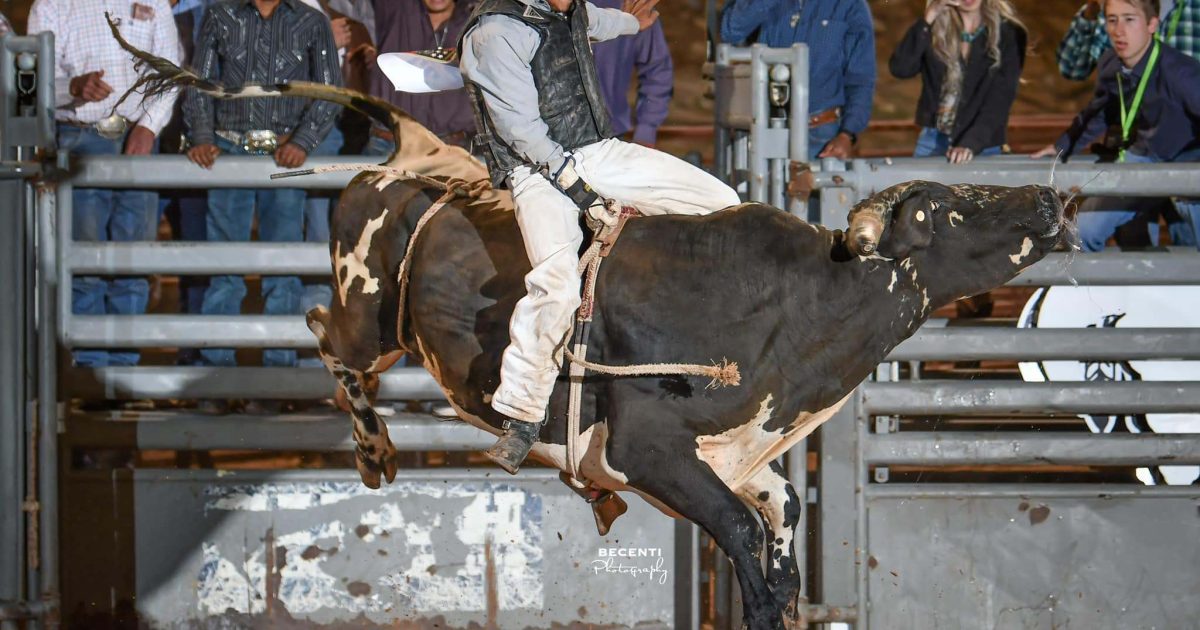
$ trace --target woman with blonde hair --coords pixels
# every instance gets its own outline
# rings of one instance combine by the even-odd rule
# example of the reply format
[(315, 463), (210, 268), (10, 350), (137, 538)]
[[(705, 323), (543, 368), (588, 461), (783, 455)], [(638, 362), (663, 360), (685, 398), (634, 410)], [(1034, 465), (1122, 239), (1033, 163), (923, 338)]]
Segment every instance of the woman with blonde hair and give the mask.
[(889, 60), (890, 71), (897, 78), (907, 78), (921, 74), (922, 88), (915, 120), (922, 129), (914, 154), (918, 157), (945, 156), (953, 163), (967, 163), (976, 155), (999, 155), (1004, 144), (1009, 111), (1014, 100), (1024, 61), (1027, 37), (1025, 27), (1018, 18), (1009, 0), (928, 0), (925, 13), (908, 31)]

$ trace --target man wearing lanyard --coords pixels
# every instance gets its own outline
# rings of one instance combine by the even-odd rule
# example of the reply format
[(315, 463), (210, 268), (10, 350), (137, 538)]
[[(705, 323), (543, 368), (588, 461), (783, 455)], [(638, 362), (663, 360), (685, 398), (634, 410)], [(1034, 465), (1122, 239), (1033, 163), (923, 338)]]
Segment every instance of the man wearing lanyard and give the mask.
[[(1057, 51), (1057, 58), (1060, 71), (1065, 78), (1082, 81), (1088, 78), (1103, 53), (1111, 48), (1111, 42), (1106, 29), (1106, 20), (1101, 10), (1101, 0), (1088, 0), (1087, 4), (1076, 14)], [(1160, 6), (1158, 31), (1163, 43), (1195, 59), (1200, 60), (1200, 0), (1163, 0)]]
[(789, 47), (795, 43), (806, 43), (809, 48), (810, 119), (809, 124), (809, 160), (821, 157), (849, 158), (852, 146), (867, 126), (871, 113), (876, 72), (874, 28), (869, 8), (864, 0), (734, 0), (727, 2), (721, 20), (720, 37), (726, 43), (741, 43), (757, 32), (756, 42), (773, 47)]
[[(1200, 161), (1200, 62), (1161, 43), (1155, 35), (1159, 27), (1159, 0), (1107, 0), (1105, 8), (1107, 34), (1113, 42), (1113, 51), (1101, 59), (1095, 96), (1056, 143), (1036, 152), (1033, 157), (1068, 155), (1104, 135), (1104, 142), (1093, 150), (1116, 160), (1130, 163)], [(1117, 228), (1149, 210), (1126, 198), (1091, 199), (1081, 207), (1078, 217), (1082, 246), (1085, 251), (1100, 251)], [(1176, 242), (1196, 243), (1200, 217), (1200, 202), (1180, 199), (1175, 203), (1186, 222), (1171, 233)]]

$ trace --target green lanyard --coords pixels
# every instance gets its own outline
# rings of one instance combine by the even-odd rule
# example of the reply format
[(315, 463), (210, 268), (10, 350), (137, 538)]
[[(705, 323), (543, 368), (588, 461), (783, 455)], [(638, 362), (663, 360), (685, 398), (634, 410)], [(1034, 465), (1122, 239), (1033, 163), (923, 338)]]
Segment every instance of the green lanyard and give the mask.
[(1182, 8), (1179, 3), (1182, 0), (1178, 0), (1172, 10), (1173, 15), (1172, 16), (1167, 31), (1165, 40), (1173, 38), (1182, 14)]
[[(1131, 109), (1127, 110), (1121, 83), (1121, 70), (1117, 73), (1118, 91), (1120, 104), (1122, 135), (1122, 145), (1128, 142), (1129, 136), (1151, 74), (1156, 64), (1159, 53), (1159, 43), (1156, 38), (1148, 62), (1137, 87)], [(1126, 150), (1123, 148), (1119, 152), (1118, 162), (1125, 162)]]

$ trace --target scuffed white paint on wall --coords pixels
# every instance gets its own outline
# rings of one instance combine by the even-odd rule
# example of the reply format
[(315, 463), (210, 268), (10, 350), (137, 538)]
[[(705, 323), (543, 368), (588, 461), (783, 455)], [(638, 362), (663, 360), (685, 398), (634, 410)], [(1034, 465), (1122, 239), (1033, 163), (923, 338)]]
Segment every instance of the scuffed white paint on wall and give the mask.
[(266, 609), (263, 600), (254, 601), (249, 581), (233, 562), (221, 556), (216, 545), (205, 542), (202, 546), (203, 563), (197, 579), (197, 592), (198, 608), (201, 613), (207, 616), (223, 614), (230, 610), (243, 613), (260, 612)]
[[(400, 483), (375, 492), (356, 482), (282, 483), (264, 485), (252, 484), (206, 488), (206, 510), (264, 512), (321, 508), (368, 495), (394, 495), (398, 501), (360, 513), (355, 523), (333, 520), (305, 530), (277, 532), (272, 544), (287, 556), (279, 574), (279, 601), (291, 614), (304, 615), (325, 609), (358, 610), (365, 613), (404, 610), (413, 614), (487, 610), (486, 546), (491, 543), (500, 609), (543, 608), (544, 596), (541, 498), (511, 486), (485, 483)], [(223, 550), (213, 543), (203, 543), (203, 564), (197, 578), (198, 609), (207, 616), (231, 611), (252, 614), (265, 612), (267, 549), (263, 539), (255, 547)], [(304, 554), (312, 546), (325, 550), (337, 547), (340, 554), (387, 552), (412, 559), (406, 564), (373, 580), (368, 595), (351, 596), (341, 576), (345, 569), (329, 573), (324, 565), (331, 557), (329, 553)], [(441, 514), (424, 510), (406, 515), (399, 500), (416, 495), (435, 499), (471, 498), (459, 514)], [(447, 518), (453, 518), (454, 534), (466, 549), (466, 560), (460, 564), (437, 559), (433, 533), (448, 527)]]

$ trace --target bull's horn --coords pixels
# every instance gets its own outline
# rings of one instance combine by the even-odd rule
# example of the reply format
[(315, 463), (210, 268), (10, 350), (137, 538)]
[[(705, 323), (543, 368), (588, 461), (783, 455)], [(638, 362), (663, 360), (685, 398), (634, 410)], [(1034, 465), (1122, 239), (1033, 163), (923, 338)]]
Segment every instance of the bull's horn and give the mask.
[(859, 255), (870, 255), (874, 253), (877, 247), (883, 231), (883, 223), (879, 216), (872, 212), (859, 212), (851, 220), (848, 231), (848, 245), (853, 252)]

